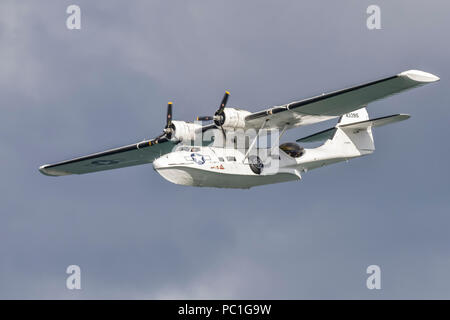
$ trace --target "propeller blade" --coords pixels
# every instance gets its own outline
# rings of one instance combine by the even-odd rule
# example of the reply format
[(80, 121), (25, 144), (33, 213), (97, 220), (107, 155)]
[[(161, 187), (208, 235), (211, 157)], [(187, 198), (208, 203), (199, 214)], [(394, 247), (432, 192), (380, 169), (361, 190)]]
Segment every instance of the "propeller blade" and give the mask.
[(172, 102), (168, 102), (167, 111), (167, 115), (166, 128), (170, 127), (172, 123)]
[(214, 117), (210, 116), (200, 116), (202, 117), (197, 117), (197, 121), (209, 121), (214, 119)]
[(223, 111), (227, 103), (228, 98), (230, 94), (228, 91), (226, 91), (223, 98), (220, 106), (216, 114), (221, 114)]

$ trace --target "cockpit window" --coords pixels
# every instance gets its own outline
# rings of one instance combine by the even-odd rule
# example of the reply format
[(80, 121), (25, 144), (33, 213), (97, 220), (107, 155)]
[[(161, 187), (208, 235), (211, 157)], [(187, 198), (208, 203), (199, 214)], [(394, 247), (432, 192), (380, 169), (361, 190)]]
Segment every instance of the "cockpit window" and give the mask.
[(305, 151), (304, 152), (304, 148), (299, 145), (295, 143), (285, 143), (281, 145), (280, 146), (279, 148), (284, 152), (290, 156), (294, 158), (297, 158), (303, 155)]
[(200, 148), (199, 147), (185, 146), (181, 146), (177, 148), (177, 151), (181, 151), (194, 152), (199, 152), (200, 150)]

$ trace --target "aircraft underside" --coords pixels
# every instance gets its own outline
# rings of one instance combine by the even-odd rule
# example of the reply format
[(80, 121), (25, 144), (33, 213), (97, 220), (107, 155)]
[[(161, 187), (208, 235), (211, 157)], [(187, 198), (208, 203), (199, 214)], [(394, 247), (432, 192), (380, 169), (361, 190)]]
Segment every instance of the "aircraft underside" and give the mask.
[(256, 186), (296, 180), (300, 179), (298, 176), (287, 173), (282, 173), (270, 175), (246, 175), (222, 173), (207, 171), (200, 169), (178, 166), (170, 168), (164, 168), (156, 170), (162, 177), (171, 182), (176, 184), (188, 186), (206, 187), (229, 188), (247, 189)]

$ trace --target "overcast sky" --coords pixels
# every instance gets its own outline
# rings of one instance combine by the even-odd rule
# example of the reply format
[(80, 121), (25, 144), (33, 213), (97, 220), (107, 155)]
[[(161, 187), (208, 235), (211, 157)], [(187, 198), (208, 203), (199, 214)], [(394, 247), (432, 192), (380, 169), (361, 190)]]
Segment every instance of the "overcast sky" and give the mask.
[[(214, 298), (333, 299), (450, 298), (450, 234), (449, 107), (450, 45), (448, 41), (450, 3), (446, 1), (260, 1), (108, 1), (26, 1), (4, 0), (0, 2), (0, 138), (2, 165), (0, 169), (0, 298), (57, 299), (98, 298)], [(417, 69), (437, 74), (442, 81), (371, 104), (367, 110), (374, 117), (397, 113), (411, 113), (411, 119), (373, 132), (377, 149), (373, 155), (307, 172), (302, 181), (238, 190), (183, 187), (167, 182), (148, 165), (84, 175), (53, 178), (38, 173), (38, 166), (158, 136), (164, 126), (167, 101), (174, 101), (174, 117), (182, 121), (215, 111), (225, 90), (232, 92), (228, 104), (254, 111), (392, 75), (410, 69)], [(66, 290), (66, 267), (73, 264), (81, 266), (82, 290)], [(66, 7), (72, 3), (81, 6), (81, 30), (66, 29)], [(366, 289), (366, 267), (373, 264), (381, 266), (381, 290)], [(366, 8), (372, 3), (381, 6), (381, 30), (368, 30)], [(291, 130), (284, 138), (288, 142), (335, 124), (329, 123)]]

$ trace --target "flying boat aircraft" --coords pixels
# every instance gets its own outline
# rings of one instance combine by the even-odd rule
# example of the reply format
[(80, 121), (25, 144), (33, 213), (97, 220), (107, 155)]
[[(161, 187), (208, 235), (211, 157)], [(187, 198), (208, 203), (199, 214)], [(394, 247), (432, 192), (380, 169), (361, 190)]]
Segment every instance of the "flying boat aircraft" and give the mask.
[[(411, 116), (404, 114), (396, 114), (370, 119), (366, 108), (368, 104), (400, 92), (438, 81), (438, 77), (432, 74), (416, 70), (409, 70), (393, 76), (341, 90), (255, 112), (251, 112), (237, 108), (226, 107), (230, 93), (226, 92), (218, 109), (213, 116), (198, 117), (196, 123), (172, 120), (172, 102), (168, 103), (166, 125), (162, 133), (154, 139), (146, 140), (117, 148), (57, 163), (42, 165), (39, 169), (41, 173), (50, 176), (63, 176), (75, 174), (82, 174), (152, 163), (155, 170), (165, 179), (178, 185), (226, 188), (250, 188), (254, 186), (297, 180), (301, 179), (303, 173), (313, 169), (373, 153), (375, 149), (372, 128), (405, 120)], [(298, 139), (294, 142), (279, 143), (286, 130), (325, 121), (339, 117), (337, 124), (332, 128)], [(323, 142), (319, 147), (305, 148), (298, 144), (316, 143)], [(272, 143), (261, 146), (260, 139), (269, 135)]]

